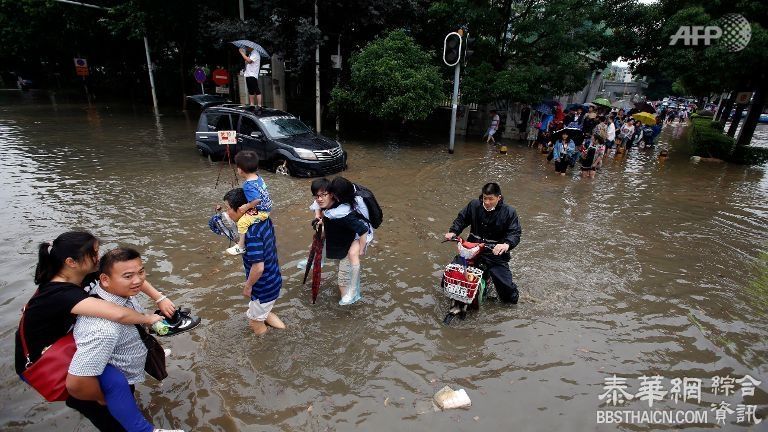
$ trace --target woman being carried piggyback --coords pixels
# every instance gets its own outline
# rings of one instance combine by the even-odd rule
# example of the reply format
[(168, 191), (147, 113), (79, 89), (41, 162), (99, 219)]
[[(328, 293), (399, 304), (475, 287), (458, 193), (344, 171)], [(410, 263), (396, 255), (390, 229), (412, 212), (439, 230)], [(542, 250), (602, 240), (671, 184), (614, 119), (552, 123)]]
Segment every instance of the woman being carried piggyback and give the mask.
[(339, 260), (338, 282), (341, 295), (340, 305), (348, 305), (356, 302), (361, 299), (360, 286), (361, 271), (360, 258), (365, 252), (366, 247), (372, 236), (372, 229), (362, 213), (367, 212), (364, 204), (360, 204), (361, 200), (357, 200), (353, 183), (342, 177), (337, 177), (329, 182), (325, 179), (316, 180), (312, 185), (312, 192), (315, 199), (311, 209), (316, 210), (316, 217), (321, 218), (325, 233), (326, 243), (326, 257), (330, 259)]

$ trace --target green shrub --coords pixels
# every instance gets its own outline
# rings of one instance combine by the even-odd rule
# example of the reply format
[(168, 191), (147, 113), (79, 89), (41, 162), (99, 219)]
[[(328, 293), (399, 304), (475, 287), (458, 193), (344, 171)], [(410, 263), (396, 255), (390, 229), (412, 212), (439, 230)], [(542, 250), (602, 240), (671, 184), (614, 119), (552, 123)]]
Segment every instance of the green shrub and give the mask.
[(711, 121), (708, 117), (695, 117), (690, 120), (692, 120), (692, 129), (689, 134), (689, 140), (694, 154), (699, 156), (729, 160), (734, 149), (735, 143), (734, 139), (722, 133), (719, 123)]
[(688, 136), (689, 143), (691, 146), (693, 154), (698, 156), (722, 159), (733, 163), (753, 165), (758, 165), (768, 162), (768, 148), (745, 146), (736, 146), (734, 139), (724, 134), (720, 123), (713, 121), (708, 117), (692, 116), (691, 121), (692, 126)]

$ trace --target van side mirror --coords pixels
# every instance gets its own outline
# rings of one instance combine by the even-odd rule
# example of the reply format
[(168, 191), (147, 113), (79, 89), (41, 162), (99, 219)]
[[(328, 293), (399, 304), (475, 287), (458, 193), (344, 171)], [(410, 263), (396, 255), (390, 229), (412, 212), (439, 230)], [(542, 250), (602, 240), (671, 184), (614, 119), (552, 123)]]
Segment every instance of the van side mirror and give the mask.
[(250, 136), (253, 138), (257, 139), (261, 139), (265, 136), (264, 135), (261, 131), (253, 131), (255, 132), (251, 132)]

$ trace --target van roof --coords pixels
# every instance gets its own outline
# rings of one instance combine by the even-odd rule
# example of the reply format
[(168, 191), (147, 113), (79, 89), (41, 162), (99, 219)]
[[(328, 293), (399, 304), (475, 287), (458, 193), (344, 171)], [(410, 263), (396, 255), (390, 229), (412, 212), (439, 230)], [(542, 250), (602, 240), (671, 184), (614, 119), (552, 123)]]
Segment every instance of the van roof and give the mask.
[(206, 112), (217, 111), (221, 111), (241, 114), (245, 113), (250, 114), (258, 118), (277, 116), (289, 116), (293, 117), (293, 115), (283, 111), (270, 108), (236, 104), (220, 104), (205, 109)]

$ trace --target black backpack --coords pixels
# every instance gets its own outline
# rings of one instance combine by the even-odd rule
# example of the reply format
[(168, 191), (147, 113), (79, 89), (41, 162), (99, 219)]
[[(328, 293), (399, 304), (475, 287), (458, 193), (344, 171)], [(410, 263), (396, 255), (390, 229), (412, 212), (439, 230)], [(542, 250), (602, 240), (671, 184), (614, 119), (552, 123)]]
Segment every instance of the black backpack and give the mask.
[(368, 220), (362, 215), (360, 216), (364, 219), (375, 229), (379, 228), (383, 220), (383, 212), (372, 191), (361, 185), (353, 183), (355, 190), (355, 195), (360, 196), (363, 200), (367, 208), (370, 219)]

